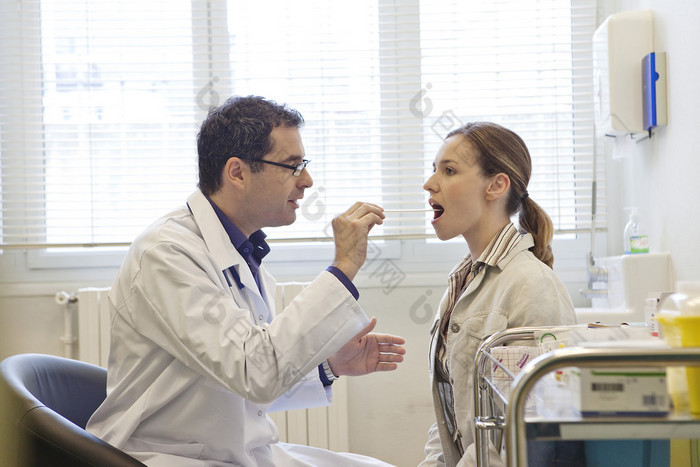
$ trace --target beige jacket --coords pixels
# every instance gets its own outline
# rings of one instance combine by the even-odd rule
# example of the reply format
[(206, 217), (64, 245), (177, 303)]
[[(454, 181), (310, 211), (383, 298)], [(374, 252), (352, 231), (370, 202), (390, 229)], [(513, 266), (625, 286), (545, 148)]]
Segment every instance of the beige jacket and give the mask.
[[(495, 267), (485, 266), (472, 281), (457, 302), (451, 316), (447, 340), (447, 350), (453, 381), (456, 420), (466, 454), (460, 459), (456, 446), (450, 439), (434, 378), (434, 368), (437, 326), (433, 325), (430, 350), (431, 377), (437, 422), (431, 428), (425, 449), (426, 457), (420, 466), (461, 466), (474, 465), (473, 452), (474, 433), (473, 420), (473, 369), (475, 355), (482, 340), (498, 331), (513, 327), (575, 324), (574, 308), (568, 293), (561, 282), (550, 268), (536, 258), (529, 249), (535, 245), (532, 236), (527, 233)], [(447, 291), (442, 299), (436, 320), (445, 313), (447, 305)]]

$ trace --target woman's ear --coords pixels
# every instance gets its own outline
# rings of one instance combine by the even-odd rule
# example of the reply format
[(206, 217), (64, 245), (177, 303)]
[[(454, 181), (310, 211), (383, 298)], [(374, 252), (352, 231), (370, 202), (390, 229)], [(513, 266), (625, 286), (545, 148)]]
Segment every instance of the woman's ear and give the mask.
[(509, 176), (503, 173), (499, 173), (494, 176), (493, 177), (487, 188), (486, 195), (486, 200), (495, 200), (502, 197), (507, 194), (510, 186), (510, 181)]

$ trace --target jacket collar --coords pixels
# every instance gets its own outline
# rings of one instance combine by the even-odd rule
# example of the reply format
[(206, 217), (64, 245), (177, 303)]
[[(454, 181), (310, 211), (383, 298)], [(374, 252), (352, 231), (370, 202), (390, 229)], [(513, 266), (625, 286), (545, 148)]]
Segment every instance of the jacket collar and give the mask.
[(519, 240), (506, 255), (497, 262), (496, 265), (501, 270), (505, 268), (515, 257), (519, 253), (525, 250), (528, 250), (534, 247), (534, 240), (532, 234), (526, 232)]
[(503, 257), (498, 260), (494, 266), (486, 265), (480, 273), (476, 275), (458, 301), (467, 296), (479, 287), (485, 276), (486, 270), (490, 267), (496, 267), (502, 271), (518, 254), (533, 247), (534, 245), (534, 239), (530, 233), (526, 233), (525, 235), (521, 236), (517, 242), (512, 247)]
[(216, 214), (210, 203), (201, 191), (197, 190), (187, 199), (187, 204), (200, 231), (203, 239), (219, 271), (225, 271), (234, 266), (243, 285), (259, 295), (259, 289), (247, 264), (244, 259), (233, 246), (228, 234)]

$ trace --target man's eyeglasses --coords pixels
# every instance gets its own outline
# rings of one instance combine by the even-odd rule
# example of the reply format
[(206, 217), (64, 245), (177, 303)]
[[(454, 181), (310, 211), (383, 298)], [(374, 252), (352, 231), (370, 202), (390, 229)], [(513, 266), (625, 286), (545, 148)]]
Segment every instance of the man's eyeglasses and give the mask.
[(286, 168), (292, 170), (295, 177), (299, 176), (304, 169), (308, 164), (310, 160), (303, 159), (300, 164), (295, 166), (261, 159), (257, 161), (259, 162), (280, 167)]

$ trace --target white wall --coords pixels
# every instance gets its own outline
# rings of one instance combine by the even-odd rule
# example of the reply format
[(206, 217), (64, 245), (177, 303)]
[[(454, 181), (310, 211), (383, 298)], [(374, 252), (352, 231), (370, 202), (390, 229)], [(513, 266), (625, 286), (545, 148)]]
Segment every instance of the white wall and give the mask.
[(416, 465), (423, 457), (423, 449), (427, 436), (427, 431), (434, 421), (434, 414), (428, 374), (428, 362), (429, 328), (443, 292), (443, 287), (416, 287), (396, 289), (387, 294), (382, 288), (360, 288), (360, 302), (369, 316), (377, 316), (379, 331), (398, 334), (406, 338), (406, 359), (395, 372), (376, 374), (351, 379), (349, 383), (350, 405), (349, 425), (350, 439), (350, 449), (355, 452), (361, 452), (400, 466)]
[[(611, 206), (638, 205), (650, 228), (652, 250), (671, 252), (676, 280), (700, 280), (700, 242), (700, 209), (696, 206), (700, 201), (700, 163), (698, 151), (700, 144), (700, 73), (700, 3), (695, 0), (648, 0), (606, 1), (600, 0), (599, 22), (616, 11), (652, 8), (655, 14), (655, 41), (657, 51), (667, 51), (669, 127), (658, 130), (650, 141), (641, 143), (634, 157), (621, 160), (610, 160), (609, 194)], [(420, 460), (427, 430), (433, 419), (432, 405), (427, 376), (428, 316), (434, 312), (443, 290), (443, 278), (433, 278), (426, 282), (420, 273), (410, 272), (401, 286), (388, 292), (369, 278), (363, 278), (360, 286), (361, 302), (369, 314), (379, 317), (379, 331), (395, 333), (407, 338), (407, 359), (396, 372), (355, 378), (350, 382), (350, 446), (353, 451), (376, 456), (400, 466), (414, 465)], [(63, 355), (64, 349), (59, 339), (64, 334), (62, 309), (54, 303), (54, 293), (60, 290), (75, 291), (79, 285), (108, 286), (114, 271), (102, 271), (96, 276), (72, 269), (61, 274), (61, 282), (56, 282), (56, 275), (45, 274), (47, 281), (36, 284), (23, 284), (21, 279), (9, 279), (0, 285), (0, 359), (19, 352), (40, 352)], [(619, 254), (621, 250), (621, 225), (625, 219), (610, 212), (609, 254)], [(12, 260), (0, 262), (3, 268), (12, 268)]]
[(700, 243), (697, 238), (700, 233), (700, 194), (698, 149), (700, 145), (700, 87), (697, 80), (700, 75), (700, 4), (695, 0), (621, 0), (617, 1), (600, 1), (599, 22), (609, 15), (619, 11), (652, 9), (654, 14), (654, 41), (656, 50), (667, 54), (668, 127), (657, 130), (651, 140), (637, 144), (637, 153), (631, 157), (618, 160), (608, 157), (607, 162), (614, 177), (608, 183), (609, 193), (617, 193), (610, 205), (618, 208), (619, 215), (609, 212), (610, 228), (608, 243), (613, 255), (621, 252), (621, 228), (625, 221), (621, 207), (634, 205), (639, 206), (649, 230), (652, 251), (670, 251), (676, 280), (700, 280)]

